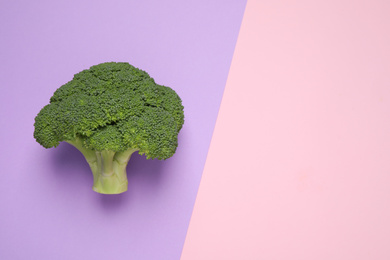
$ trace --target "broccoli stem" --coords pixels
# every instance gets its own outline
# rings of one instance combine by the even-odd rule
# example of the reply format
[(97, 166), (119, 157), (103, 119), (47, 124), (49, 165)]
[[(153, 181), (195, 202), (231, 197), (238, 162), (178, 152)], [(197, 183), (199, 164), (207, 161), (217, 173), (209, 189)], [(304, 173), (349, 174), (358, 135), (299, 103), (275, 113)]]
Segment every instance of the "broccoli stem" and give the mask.
[(128, 187), (128, 183), (126, 169), (129, 160), (133, 152), (137, 151), (137, 149), (129, 149), (125, 151), (118, 152), (103, 150), (105, 151), (96, 151), (83, 147), (81, 139), (77, 138), (70, 141), (65, 141), (76, 147), (84, 156), (90, 167), (93, 174), (93, 190), (99, 193), (106, 194), (118, 194), (127, 191)]

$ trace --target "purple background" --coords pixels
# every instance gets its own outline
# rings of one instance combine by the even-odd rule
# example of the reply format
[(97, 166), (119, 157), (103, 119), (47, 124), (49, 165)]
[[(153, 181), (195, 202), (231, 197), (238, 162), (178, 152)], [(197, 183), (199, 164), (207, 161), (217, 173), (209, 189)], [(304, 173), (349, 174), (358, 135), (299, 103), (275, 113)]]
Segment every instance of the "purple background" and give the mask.
[[(179, 259), (184, 241), (212, 133), (246, 2), (245, 0), (191, 1), (44, 1), (1, 1), (0, 6), (0, 54), (1, 120), (0, 243), (0, 259)], [(43, 149), (33, 138), (34, 117), (49, 100), (55, 89), (70, 80), (74, 74), (93, 65), (108, 61), (126, 61), (150, 73), (157, 83), (169, 86), (176, 90), (184, 101), (186, 121), (179, 137), (179, 147), (176, 154), (166, 161), (147, 161), (143, 156), (133, 155), (128, 166), (129, 191), (120, 195), (101, 195), (92, 191), (92, 174), (82, 155), (74, 148), (64, 143), (54, 149)]]

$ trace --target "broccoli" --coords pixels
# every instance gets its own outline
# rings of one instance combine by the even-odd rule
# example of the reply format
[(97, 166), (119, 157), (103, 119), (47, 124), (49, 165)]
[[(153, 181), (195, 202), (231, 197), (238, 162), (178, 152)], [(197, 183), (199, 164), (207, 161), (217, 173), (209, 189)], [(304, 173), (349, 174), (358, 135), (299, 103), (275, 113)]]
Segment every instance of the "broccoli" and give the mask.
[(108, 62), (93, 66), (74, 75), (72, 80), (58, 88), (50, 99), (50, 104), (43, 107), (36, 117), (34, 125), (34, 139), (45, 148), (57, 147), (60, 142), (66, 142), (77, 148), (84, 156), (90, 167), (93, 174), (93, 190), (99, 193), (108, 194), (118, 194), (126, 191), (128, 185), (126, 167), (132, 154), (137, 151), (148, 159), (154, 159), (165, 160), (174, 154), (178, 145), (178, 134), (184, 122), (184, 115), (182, 101), (175, 91), (168, 87), (156, 84), (149, 74), (125, 62)]

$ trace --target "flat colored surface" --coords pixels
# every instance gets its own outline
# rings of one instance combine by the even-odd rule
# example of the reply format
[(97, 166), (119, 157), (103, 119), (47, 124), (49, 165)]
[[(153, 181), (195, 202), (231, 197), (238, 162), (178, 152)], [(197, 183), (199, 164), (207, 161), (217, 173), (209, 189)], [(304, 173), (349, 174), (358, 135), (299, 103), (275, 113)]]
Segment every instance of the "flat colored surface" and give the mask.
[(249, 0), (245, 12), (218, 118), (181, 260), (214, 259), (315, 260), (390, 260), (390, 119), (390, 5), (388, 1), (265, 1)]
[[(1, 140), (0, 173), (0, 260), (30, 259), (49, 260), (106, 259), (179, 259), (223, 92), (246, 1), (181, 1), (177, 0), (161, 1), (144, 0), (84, 1), (17, 1), (0, 1), (0, 117), (1, 121), (0, 136)], [(132, 156), (128, 167), (129, 191), (121, 195), (101, 195), (92, 191), (92, 174), (81, 153), (69, 145), (63, 144), (56, 148), (47, 150), (36, 143), (33, 137), (33, 125), (35, 116), (58, 87), (72, 79), (74, 74), (93, 65), (108, 61), (126, 61), (148, 72), (158, 83), (172, 87), (183, 98), (186, 120), (179, 137), (179, 148), (174, 156), (166, 161), (148, 161), (142, 156)]]

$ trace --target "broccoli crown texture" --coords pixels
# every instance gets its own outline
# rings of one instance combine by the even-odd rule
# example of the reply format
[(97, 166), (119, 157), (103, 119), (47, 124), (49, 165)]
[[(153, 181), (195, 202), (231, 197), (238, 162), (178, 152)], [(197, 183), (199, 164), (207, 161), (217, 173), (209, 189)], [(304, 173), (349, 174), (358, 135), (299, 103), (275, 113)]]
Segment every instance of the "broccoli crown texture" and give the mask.
[(34, 136), (38, 143), (46, 148), (55, 147), (62, 141), (81, 140), (82, 146), (89, 150), (121, 152), (130, 149), (138, 150), (140, 154), (144, 154), (149, 158), (167, 159), (175, 153), (177, 146), (177, 136), (184, 122), (183, 106), (180, 98), (175, 91), (168, 87), (156, 84), (154, 80), (145, 72), (127, 63), (108, 62), (93, 66), (76, 74), (73, 79), (56, 90), (50, 100), (50, 104), (44, 106), (35, 119), (35, 127)]

